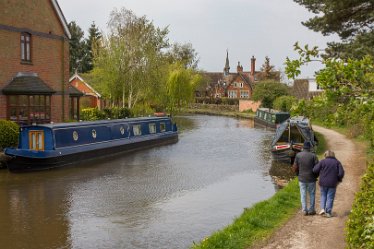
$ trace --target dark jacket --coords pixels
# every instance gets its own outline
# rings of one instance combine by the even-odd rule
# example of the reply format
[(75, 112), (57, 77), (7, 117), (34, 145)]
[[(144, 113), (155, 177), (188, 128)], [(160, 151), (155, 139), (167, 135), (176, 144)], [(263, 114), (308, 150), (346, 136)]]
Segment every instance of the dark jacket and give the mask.
[(316, 155), (308, 150), (304, 149), (303, 151), (298, 153), (295, 158), (294, 164), (298, 167), (298, 178), (300, 182), (308, 183), (315, 182), (317, 177), (316, 176), (313, 172), (313, 167), (318, 163), (318, 159)]
[(319, 162), (313, 169), (313, 173), (319, 174), (319, 185), (325, 187), (329, 187), (333, 188), (337, 186), (338, 182), (341, 182), (344, 176), (344, 170), (341, 163), (336, 158), (332, 157), (327, 157)]

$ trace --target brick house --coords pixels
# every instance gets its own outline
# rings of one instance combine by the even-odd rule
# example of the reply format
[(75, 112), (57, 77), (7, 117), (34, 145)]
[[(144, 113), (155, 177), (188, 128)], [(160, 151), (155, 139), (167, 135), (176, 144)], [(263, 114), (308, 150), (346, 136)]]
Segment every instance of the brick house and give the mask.
[(69, 87), (68, 81), (69, 77), (69, 40), (71, 36), (64, 16), (56, 0), (36, 0), (32, 1), (24, 0), (2, 0), (0, 11), (0, 119), (12, 120), (20, 124), (62, 122), (69, 119), (69, 107), (72, 99), (78, 101), (80, 93)]
[[(255, 70), (256, 64), (256, 58), (252, 56), (250, 64), (250, 71), (244, 71), (242, 66), (239, 61), (235, 73), (230, 72), (230, 67), (229, 63), (228, 52), (227, 51), (225, 66), (222, 72), (206, 72), (205, 76), (208, 80), (208, 84), (198, 91), (196, 92), (196, 96), (201, 97), (221, 98), (222, 97), (245, 99), (251, 98), (256, 83), (260, 82), (265, 79), (264, 72)], [(280, 82), (280, 71), (276, 71), (272, 72), (273, 76), (272, 80)]]
[(74, 87), (83, 93), (83, 97), (80, 98), (79, 106), (82, 108), (96, 108), (101, 109), (101, 94), (100, 94), (91, 86), (76, 72), (75, 73), (69, 80), (70, 85)]

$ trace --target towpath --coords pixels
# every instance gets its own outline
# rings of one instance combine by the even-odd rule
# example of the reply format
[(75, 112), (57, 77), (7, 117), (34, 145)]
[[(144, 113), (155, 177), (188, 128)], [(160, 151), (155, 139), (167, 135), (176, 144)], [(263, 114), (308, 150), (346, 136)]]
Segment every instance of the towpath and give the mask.
[[(312, 216), (303, 216), (300, 211), (283, 226), (267, 241), (255, 247), (256, 249), (260, 248), (269, 249), (328, 249), (344, 249), (346, 245), (345, 238), (345, 224), (351, 209), (355, 194), (359, 187), (360, 179), (366, 168), (366, 163), (365, 150), (364, 146), (346, 138), (345, 136), (334, 131), (317, 126), (313, 126), (314, 130), (325, 136), (329, 148), (335, 152), (337, 159), (341, 161), (345, 170), (345, 176), (342, 183), (338, 186), (333, 209), (333, 218), (326, 218), (318, 215)], [(317, 188), (316, 195), (316, 208), (319, 212), (319, 188)]]

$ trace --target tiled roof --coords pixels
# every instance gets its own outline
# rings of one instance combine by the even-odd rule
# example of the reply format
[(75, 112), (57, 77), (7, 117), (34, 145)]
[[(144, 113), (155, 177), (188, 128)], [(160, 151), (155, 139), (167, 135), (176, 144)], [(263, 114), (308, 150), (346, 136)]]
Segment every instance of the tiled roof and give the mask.
[(37, 74), (29, 74), (24, 73), (26, 74), (19, 74), (14, 78), (12, 80), (9, 84), (2, 89), (2, 92), (7, 95), (14, 94), (18, 95), (21, 94), (29, 95), (32, 94), (39, 94), (43, 95), (44, 94), (46, 95), (55, 93), (56, 91), (54, 90), (46, 84), (37, 76)]
[(69, 85), (69, 95), (73, 97), (79, 97), (84, 95), (84, 93), (83, 93), (73, 86), (74, 85)]
[(309, 83), (307, 79), (296, 79), (294, 82), (292, 89), (292, 93), (296, 98), (301, 99), (308, 99), (308, 95)]

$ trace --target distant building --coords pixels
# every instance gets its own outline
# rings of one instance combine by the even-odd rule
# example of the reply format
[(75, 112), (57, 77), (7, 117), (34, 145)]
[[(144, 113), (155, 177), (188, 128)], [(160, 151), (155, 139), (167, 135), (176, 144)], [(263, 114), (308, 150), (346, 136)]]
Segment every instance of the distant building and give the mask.
[(101, 94), (99, 93), (91, 86), (76, 72), (75, 73), (69, 80), (70, 85), (74, 87), (84, 94), (83, 95), (80, 99), (79, 104), (80, 108), (96, 108), (101, 109)]
[(228, 51), (226, 57), (225, 66), (222, 72), (206, 72), (205, 76), (208, 80), (208, 84), (197, 91), (196, 94), (197, 97), (207, 97), (218, 98), (225, 97), (230, 98), (247, 99), (251, 98), (256, 83), (266, 80), (271, 80), (280, 82), (280, 71), (273, 71), (267, 78), (264, 72), (255, 70), (256, 64), (256, 58), (252, 56), (250, 64), (250, 71), (244, 71), (242, 66), (239, 61), (235, 72), (230, 72), (229, 58)]
[(321, 89), (318, 84), (314, 78), (308, 78), (304, 79), (295, 79), (292, 88), (292, 95), (299, 99), (311, 99), (316, 96), (317, 96), (323, 92), (323, 91), (322, 87)]
[(69, 76), (69, 40), (71, 36), (64, 16), (56, 0), (42, 0), (26, 1), (17, 0), (2, 2), (0, 10), (0, 119), (12, 120), (20, 124), (59, 122), (69, 120), (71, 97), (77, 101), (79, 95), (71, 95), (68, 82)]

